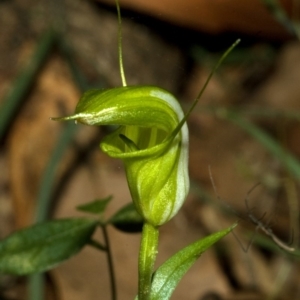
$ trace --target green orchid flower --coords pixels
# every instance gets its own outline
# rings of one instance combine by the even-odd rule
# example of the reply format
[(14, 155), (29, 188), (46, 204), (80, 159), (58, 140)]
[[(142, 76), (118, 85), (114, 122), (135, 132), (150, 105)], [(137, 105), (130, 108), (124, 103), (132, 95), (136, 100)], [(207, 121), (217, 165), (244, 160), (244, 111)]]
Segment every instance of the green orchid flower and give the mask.
[(124, 162), (127, 179), (132, 198), (137, 210), (143, 217), (145, 221), (155, 226), (162, 225), (171, 219), (181, 207), (187, 195), (189, 188), (188, 165), (188, 131), (183, 112), (178, 102), (174, 96), (161, 88), (150, 86), (126, 86), (105, 90), (91, 90), (86, 92), (79, 101), (74, 115), (62, 118), (56, 118), (56, 120), (72, 120), (89, 125), (120, 125), (115, 131), (105, 137), (100, 145), (101, 149), (111, 157), (120, 159)]

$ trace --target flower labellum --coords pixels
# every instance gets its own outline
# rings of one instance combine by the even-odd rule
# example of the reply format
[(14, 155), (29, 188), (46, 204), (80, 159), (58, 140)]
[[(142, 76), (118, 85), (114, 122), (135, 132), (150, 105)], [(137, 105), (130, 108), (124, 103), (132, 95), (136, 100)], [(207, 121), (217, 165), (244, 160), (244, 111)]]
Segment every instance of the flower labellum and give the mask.
[(133, 201), (137, 210), (147, 222), (156, 227), (167, 222), (178, 212), (184, 201), (189, 189), (188, 164), (188, 131), (186, 123), (182, 122), (184, 115), (179, 103), (173, 95), (161, 88), (150, 86), (126, 86), (104, 90), (91, 90), (84, 93), (77, 106), (74, 115), (61, 118), (54, 118), (54, 120), (72, 120), (89, 125), (120, 125), (117, 129), (103, 139), (100, 145), (101, 149), (111, 157), (122, 159), (125, 165), (127, 179)]

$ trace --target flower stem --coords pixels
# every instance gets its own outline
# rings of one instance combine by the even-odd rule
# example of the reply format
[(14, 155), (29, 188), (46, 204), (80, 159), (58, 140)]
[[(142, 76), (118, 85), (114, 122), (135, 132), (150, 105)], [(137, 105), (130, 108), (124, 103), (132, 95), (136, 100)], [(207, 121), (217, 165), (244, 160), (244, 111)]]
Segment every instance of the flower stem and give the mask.
[(154, 266), (155, 261), (157, 253), (159, 232), (158, 228), (146, 222), (143, 227), (141, 243), (140, 249), (139, 260), (139, 276), (138, 299), (141, 300), (148, 300), (150, 297), (151, 286), (151, 282)]
[(124, 67), (123, 63), (123, 59), (122, 42), (122, 20), (121, 15), (120, 8), (118, 0), (116, 0), (117, 11), (118, 15), (118, 45), (119, 61), (120, 73), (123, 87), (127, 86), (125, 75)]

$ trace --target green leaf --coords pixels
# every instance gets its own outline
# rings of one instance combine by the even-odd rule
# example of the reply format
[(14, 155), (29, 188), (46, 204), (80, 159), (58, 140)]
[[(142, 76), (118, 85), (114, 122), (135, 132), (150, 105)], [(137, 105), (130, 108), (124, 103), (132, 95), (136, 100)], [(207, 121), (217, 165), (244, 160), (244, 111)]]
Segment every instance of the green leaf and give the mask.
[(86, 204), (82, 205), (76, 207), (76, 209), (87, 213), (96, 214), (102, 214), (105, 210), (106, 207), (111, 200), (113, 196), (109, 196), (103, 199), (98, 199)]
[(174, 290), (183, 276), (194, 263), (201, 255), (205, 251), (220, 239), (228, 234), (236, 225), (236, 223), (230, 227), (222, 231), (217, 232), (198, 241), (186, 247), (174, 255), (163, 264), (157, 270), (154, 274), (153, 280), (151, 288), (151, 293), (150, 300), (166, 300), (170, 298)]
[(23, 275), (45, 271), (50, 269), (79, 252), (84, 245), (88, 243), (97, 225), (97, 221), (80, 218), (70, 219), (56, 220), (38, 224), (16, 232), (0, 242), (0, 273)]
[(133, 233), (142, 231), (143, 223), (143, 219), (141, 215), (137, 212), (133, 203), (129, 203), (119, 210), (119, 211), (107, 222), (112, 224), (113, 226), (121, 231), (126, 232)]

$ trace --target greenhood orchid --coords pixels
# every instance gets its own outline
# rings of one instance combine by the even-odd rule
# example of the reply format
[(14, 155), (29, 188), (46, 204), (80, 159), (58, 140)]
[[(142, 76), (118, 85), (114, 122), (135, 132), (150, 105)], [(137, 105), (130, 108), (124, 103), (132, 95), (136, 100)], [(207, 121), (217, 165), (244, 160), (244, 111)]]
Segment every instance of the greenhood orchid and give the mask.
[(203, 87), (186, 114), (184, 114), (176, 98), (168, 92), (158, 87), (152, 86), (127, 86), (122, 58), (122, 44), (120, 7), (117, 0), (116, 1), (119, 25), (119, 53), (120, 73), (123, 86), (111, 89), (91, 90), (85, 92), (79, 101), (73, 115), (54, 119), (63, 121), (71, 120), (88, 125), (117, 125), (114, 131), (104, 137), (100, 145), (100, 149), (111, 157), (121, 159), (125, 165), (126, 176), (134, 205), (144, 221), (142, 232), (138, 266), (139, 279), (138, 284), (138, 294), (135, 299), (143, 300), (158, 299), (169, 299), (174, 289), (186, 271), (207, 247), (232, 230), (233, 226), (226, 231), (218, 233), (204, 242), (193, 244), (179, 252), (154, 273), (155, 262), (158, 251), (159, 227), (169, 221), (179, 210), (184, 202), (189, 190), (188, 161), (188, 131), (186, 120), (196, 106), (213, 74), (231, 50), (238, 44), (238, 40), (226, 51), (208, 77)]
[(100, 145), (101, 149), (110, 156), (124, 161), (128, 183), (132, 198), (137, 210), (143, 217), (145, 221), (155, 226), (162, 225), (171, 219), (178, 211), (186, 198), (189, 188), (188, 165), (188, 130), (185, 122), (181, 122), (184, 118), (183, 112), (178, 102), (174, 96), (161, 88), (149, 86), (129, 86), (103, 90), (89, 90), (81, 98), (73, 115), (56, 120), (72, 120), (89, 125), (119, 125), (116, 130), (104, 138)]

